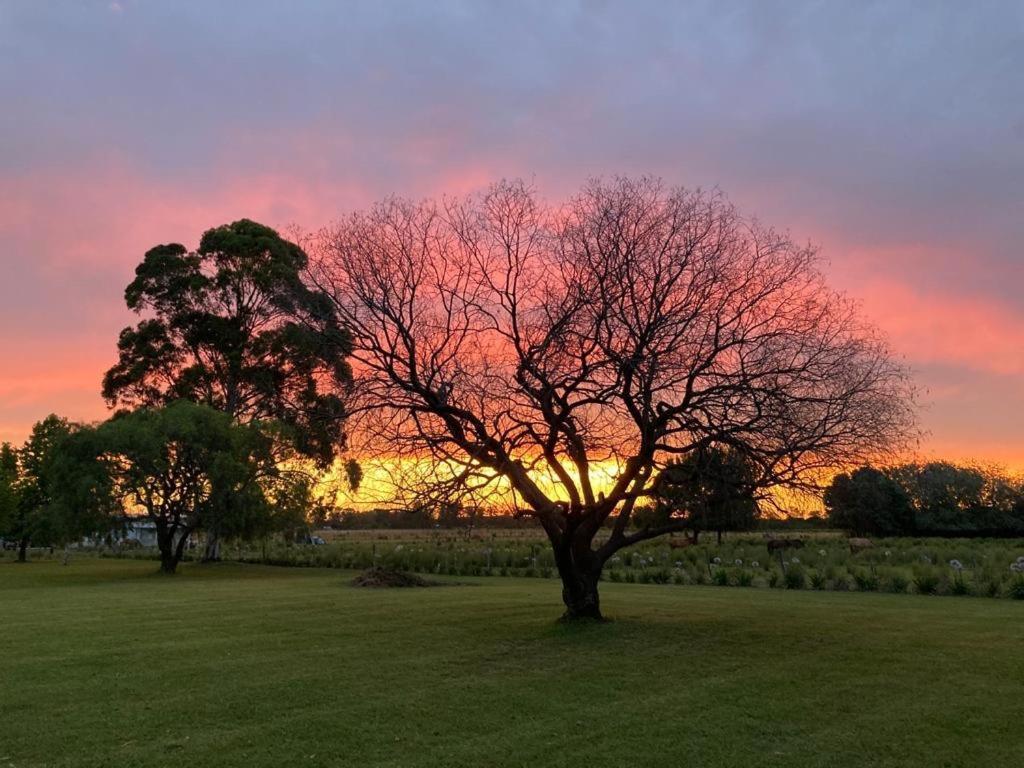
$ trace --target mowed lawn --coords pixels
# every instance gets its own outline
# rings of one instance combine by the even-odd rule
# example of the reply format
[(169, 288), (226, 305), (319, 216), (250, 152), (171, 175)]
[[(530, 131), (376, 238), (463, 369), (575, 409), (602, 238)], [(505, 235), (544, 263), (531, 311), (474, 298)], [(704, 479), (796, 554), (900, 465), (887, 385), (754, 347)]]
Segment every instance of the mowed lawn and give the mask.
[(1003, 600), (799, 592), (757, 589), (606, 584), (603, 595), (612, 623), (577, 627), (558, 625), (559, 587), (555, 581), (476, 579), (473, 585), (386, 591), (353, 588), (343, 572), (232, 565), (185, 565), (178, 577), (159, 577), (154, 563), (80, 559), (65, 568), (56, 563), (0, 564), (0, 766), (743, 766), (1006, 766), (1024, 763), (1024, 603)]

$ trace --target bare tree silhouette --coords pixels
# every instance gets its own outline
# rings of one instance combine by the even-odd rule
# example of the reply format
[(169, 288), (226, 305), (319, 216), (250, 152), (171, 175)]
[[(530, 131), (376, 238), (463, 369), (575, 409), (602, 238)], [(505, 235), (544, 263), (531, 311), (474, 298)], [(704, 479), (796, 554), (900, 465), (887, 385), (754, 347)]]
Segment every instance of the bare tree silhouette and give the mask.
[[(853, 303), (824, 285), (813, 249), (741, 215), (721, 194), (667, 187), (654, 179), (593, 180), (564, 205), (545, 205), (521, 182), (502, 182), (472, 199), (419, 202), (392, 199), (350, 216), (317, 237), (310, 279), (331, 297), (353, 336), (355, 379), (349, 432), (361, 435), (363, 454), (390, 457), (407, 470), (397, 484), (422, 499), (438, 500), (508, 489), (520, 513), (536, 518), (549, 538), (563, 585), (566, 617), (601, 617), (597, 584), (605, 561), (623, 547), (683, 528), (685, 521), (633, 530), (628, 525), (637, 502), (651, 494), (657, 473), (667, 461), (709, 444), (737, 446), (756, 464), (760, 488), (778, 485), (814, 491), (826, 472), (902, 447), (913, 431), (913, 386), (878, 334), (860, 318)], [(613, 460), (619, 468), (612, 480), (597, 488), (596, 470)], [(553, 477), (554, 490), (539, 477)]]

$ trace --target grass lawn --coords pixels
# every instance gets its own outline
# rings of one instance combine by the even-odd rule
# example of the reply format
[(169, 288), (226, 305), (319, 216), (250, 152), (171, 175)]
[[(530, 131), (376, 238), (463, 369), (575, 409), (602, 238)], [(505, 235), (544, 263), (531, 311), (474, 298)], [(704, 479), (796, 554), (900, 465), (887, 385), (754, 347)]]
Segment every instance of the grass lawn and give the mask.
[(185, 565), (177, 577), (155, 576), (156, 563), (81, 559), (70, 563), (0, 564), (0, 767), (61, 766), (676, 766), (1010, 766), (1024, 763), (1024, 604), (1013, 601), (723, 588), (606, 584), (603, 593), (609, 625), (574, 627), (559, 625), (559, 585), (546, 580), (476, 579), (474, 586), (379, 591), (348, 587), (349, 574), (331, 570)]

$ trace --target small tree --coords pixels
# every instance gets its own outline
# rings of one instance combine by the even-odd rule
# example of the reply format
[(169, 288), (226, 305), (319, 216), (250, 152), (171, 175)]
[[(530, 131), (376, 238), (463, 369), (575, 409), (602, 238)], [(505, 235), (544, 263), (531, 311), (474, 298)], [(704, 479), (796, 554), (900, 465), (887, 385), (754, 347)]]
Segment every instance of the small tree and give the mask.
[(180, 401), (161, 408), (144, 408), (118, 415), (95, 428), (82, 429), (75, 437), (63, 469), (66, 478), (93, 477), (91, 482), (68, 483), (75, 490), (69, 500), (81, 500), (83, 493), (92, 496), (97, 506), (105, 506), (104, 499), (113, 499), (117, 508), (130, 514), (141, 514), (155, 524), (162, 572), (174, 574), (193, 533), (207, 529), (214, 521), (222, 535), (256, 536), (274, 527), (276, 512), (293, 509), (297, 477), (279, 468), (272, 437), (254, 425), (236, 425), (227, 414), (187, 401)]
[(30, 436), (20, 450), (16, 452), (7, 445), (3, 454), (4, 474), (10, 484), (10, 493), (14, 500), (12, 511), (8, 519), (5, 535), (18, 543), (18, 562), (27, 562), (29, 544), (54, 544), (72, 537), (79, 527), (75, 524), (73, 511), (54, 502), (54, 486), (53, 471), (55, 459), (61, 446), (77, 427), (65, 419), (52, 414), (33, 426)]
[(720, 543), (723, 531), (751, 530), (754, 526), (759, 512), (757, 495), (758, 485), (758, 468), (738, 449), (711, 445), (699, 448), (683, 458), (669, 463), (660, 473), (654, 485), (656, 502), (657, 524), (665, 525), (674, 520), (687, 520), (695, 542), (702, 530), (715, 531)]
[(19, 469), (17, 451), (11, 444), (5, 442), (0, 447), (0, 540), (10, 536), (13, 529), (18, 507), (19, 489), (18, 485), (19, 477)]
[[(285, 427), (277, 434), (288, 439), (301, 458), (312, 459), (322, 469), (331, 463), (344, 441), (344, 392), (352, 377), (346, 358), (350, 350), (350, 335), (338, 324), (328, 297), (305, 286), (301, 277), (308, 258), (299, 246), (280, 237), (273, 229), (245, 219), (206, 231), (194, 253), (179, 244), (159, 245), (147, 252), (124, 296), (129, 308), (146, 316), (136, 326), (123, 329), (118, 342), (119, 359), (103, 379), (103, 395), (113, 407), (152, 407), (186, 399), (220, 410), (241, 423), (273, 420)], [(210, 519), (207, 559), (219, 558), (220, 524)]]
[(830, 525), (860, 536), (867, 535), (893, 536), (910, 534), (915, 529), (915, 516), (910, 497), (898, 482), (881, 470), (867, 466), (856, 469), (850, 474), (841, 473), (835, 476), (823, 495)]

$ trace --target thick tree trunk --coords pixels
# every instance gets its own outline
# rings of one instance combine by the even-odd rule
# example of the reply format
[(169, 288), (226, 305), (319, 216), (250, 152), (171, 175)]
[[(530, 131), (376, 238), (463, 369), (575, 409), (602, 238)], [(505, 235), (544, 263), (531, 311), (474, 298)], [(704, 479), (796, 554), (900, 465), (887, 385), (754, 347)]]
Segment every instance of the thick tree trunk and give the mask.
[[(563, 599), (566, 609), (562, 617), (563, 621), (569, 621), (585, 619), (602, 620), (598, 587), (602, 565), (591, 549), (589, 537), (582, 537), (574, 541), (570, 539), (555, 545), (555, 559), (563, 586)], [(566, 535), (572, 537), (571, 533)]]
[(18, 556), (18, 563), (27, 563), (28, 546), (31, 540), (28, 537), (24, 537), (19, 541)]
[(174, 545), (174, 538), (173, 531), (164, 526), (158, 524), (157, 529), (157, 542), (160, 555), (160, 572), (164, 574), (170, 575), (175, 573), (178, 563), (177, 549)]
[(563, 590), (563, 601), (566, 607), (562, 620), (569, 621), (584, 619), (602, 620), (598, 587), (599, 579), (599, 573), (578, 571), (570, 574), (562, 574)]

